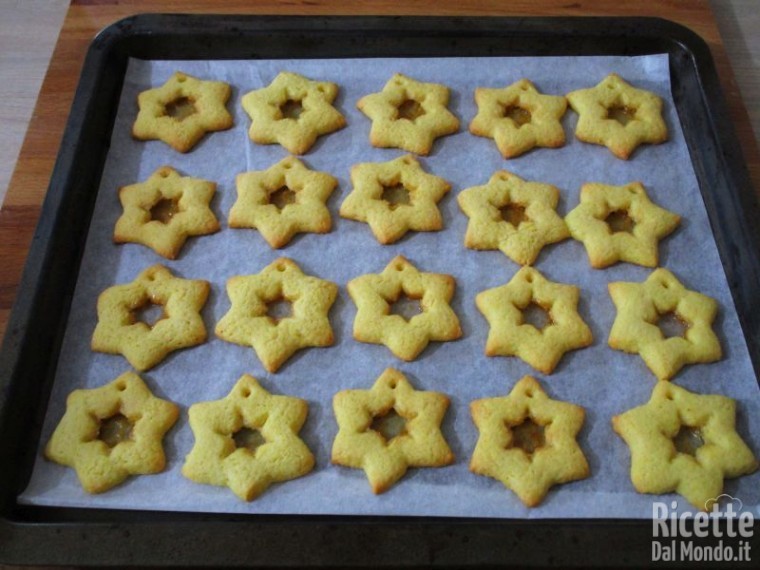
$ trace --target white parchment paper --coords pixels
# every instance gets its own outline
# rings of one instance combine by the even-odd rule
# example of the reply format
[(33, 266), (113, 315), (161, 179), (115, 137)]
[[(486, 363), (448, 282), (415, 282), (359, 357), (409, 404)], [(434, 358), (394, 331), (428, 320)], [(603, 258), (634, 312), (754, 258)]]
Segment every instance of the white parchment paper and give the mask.
[[(721, 310), (715, 326), (726, 356), (719, 363), (686, 367), (674, 382), (695, 392), (724, 394), (738, 400), (738, 430), (756, 453), (760, 452), (760, 395), (671, 96), (667, 54), (643, 57), (391, 59), (244, 61), (130, 61), (42, 435), (40, 450), (63, 414), (66, 395), (75, 388), (102, 386), (130, 367), (121, 356), (93, 353), (88, 346), (96, 321), (96, 297), (110, 285), (129, 282), (144, 268), (160, 261), (181, 277), (209, 279), (213, 289), (203, 314), (211, 339), (204, 345), (175, 353), (143, 376), (155, 394), (181, 404), (182, 416), (165, 440), (168, 468), (159, 475), (136, 477), (100, 496), (84, 494), (73, 471), (47, 461), (39, 454), (29, 486), (19, 500), (30, 504), (131, 509), (258, 513), (322, 513), (494, 517), (651, 517), (654, 496), (636, 494), (630, 481), (628, 446), (611, 430), (610, 417), (647, 401), (656, 380), (638, 356), (614, 351), (605, 343), (615, 315), (606, 283), (619, 280), (644, 281), (650, 270), (627, 264), (593, 271), (581, 244), (571, 239), (544, 249), (535, 265), (548, 279), (581, 286), (580, 312), (594, 333), (594, 346), (566, 355), (552, 375), (543, 377), (517, 358), (486, 358), (483, 352), (489, 326), (473, 304), (477, 292), (506, 283), (519, 267), (499, 252), (475, 252), (462, 247), (467, 218), (457, 209), (456, 196), (463, 188), (486, 183), (494, 171), (505, 168), (526, 179), (554, 184), (561, 190), (560, 215), (564, 215), (578, 203), (581, 184), (592, 181), (614, 184), (642, 181), (654, 202), (683, 216), (680, 229), (661, 243), (661, 262), (688, 287), (718, 299)], [(240, 172), (265, 169), (288, 154), (280, 145), (260, 146), (247, 139), (248, 120), (239, 103), (243, 93), (266, 86), (283, 69), (341, 85), (336, 105), (347, 118), (348, 128), (321, 138), (303, 159), (312, 168), (332, 173), (341, 183), (327, 204), (334, 215), (332, 234), (300, 236), (281, 251), (272, 251), (256, 231), (227, 229), (226, 216), (236, 198), (235, 177)], [(338, 205), (350, 191), (349, 170), (354, 163), (391, 160), (404, 152), (370, 147), (368, 140), (370, 121), (354, 107), (360, 96), (380, 90), (393, 72), (448, 85), (452, 91), (450, 108), (463, 122), (459, 133), (438, 140), (430, 157), (420, 159), (425, 169), (452, 182), (452, 191), (440, 203), (446, 229), (436, 233), (411, 233), (394, 245), (379, 246), (366, 224), (338, 218)], [(502, 87), (526, 76), (544, 93), (560, 94), (594, 85), (612, 71), (664, 98), (670, 140), (662, 145), (641, 147), (628, 162), (616, 159), (606, 148), (574, 140), (576, 114), (569, 110), (563, 119), (568, 141), (560, 150), (540, 149), (506, 162), (491, 141), (468, 134), (467, 125), (477, 111), (472, 96), (476, 86)], [(302, 436), (317, 457), (312, 474), (271, 488), (251, 504), (238, 500), (228, 489), (197, 484), (182, 477), (180, 468), (194, 441), (185, 413), (191, 403), (224, 397), (242, 373), (254, 374), (273, 393), (300, 396), (311, 404)], [(579, 440), (592, 468), (589, 479), (553, 488), (540, 508), (528, 509), (497, 481), (469, 473), (467, 466), (478, 435), (467, 408), (473, 399), (505, 395), (524, 374), (535, 374), (552, 397), (581, 404), (588, 413)], [(441, 428), (457, 457), (454, 465), (437, 469), (413, 469), (391, 490), (380, 496), (372, 495), (362, 471), (330, 465), (330, 449), (337, 430), (331, 397), (342, 388), (368, 388), (389, 365), (401, 369), (418, 389), (442, 391), (453, 401)], [(213, 326), (230, 307), (224, 284), (232, 275), (256, 273), (282, 254), (295, 260), (305, 272), (339, 283), (341, 290), (330, 315), (337, 341), (333, 348), (302, 350), (276, 374), (267, 374), (251, 349), (214, 339)], [(397, 254), (405, 254), (420, 270), (453, 274), (458, 285), (453, 303), (465, 333), (459, 342), (433, 343), (415, 362), (403, 364), (383, 346), (357, 343), (351, 333), (355, 310), (344, 285), (356, 275), (379, 272)], [(120, 211), (117, 188), (143, 180), (165, 163), (188, 175), (218, 182), (213, 208), (224, 225), (219, 234), (189, 240), (178, 261), (168, 262), (140, 245), (113, 245), (111, 235)], [(130, 137), (138, 92), (163, 83), (175, 70), (231, 83), (235, 128), (208, 136), (191, 152), (183, 156), (160, 142), (137, 142)], [(726, 482), (725, 490), (758, 514), (760, 473)]]

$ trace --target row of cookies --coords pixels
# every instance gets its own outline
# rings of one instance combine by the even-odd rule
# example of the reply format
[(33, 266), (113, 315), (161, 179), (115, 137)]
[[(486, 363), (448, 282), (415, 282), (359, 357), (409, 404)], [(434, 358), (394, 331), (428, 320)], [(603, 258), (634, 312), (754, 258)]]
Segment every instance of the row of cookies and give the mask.
[[(724, 396), (695, 394), (667, 382), (658, 382), (648, 403), (612, 418), (612, 426), (631, 448), (631, 479), (640, 493), (678, 492), (700, 510), (708, 510), (708, 502), (721, 494), (725, 479), (755, 472), (759, 463), (735, 430), (735, 401)], [(304, 476), (314, 469), (315, 457), (299, 435), (308, 415), (308, 402), (300, 398), (269, 394), (254, 377), (243, 375), (224, 399), (191, 404), (187, 415), (196, 440), (183, 465), (182, 474), (194, 482), (229, 487), (241, 500), (252, 501), (272, 484)], [(470, 412), (479, 434), (469, 465), (471, 472), (499, 480), (531, 508), (541, 503), (551, 486), (586, 478), (590, 473), (588, 462), (576, 439), (586, 417), (583, 407), (549, 398), (539, 382), (528, 375), (515, 384), (509, 395), (471, 401)], [(180, 409), (173, 403), (155, 397), (137, 374), (127, 372), (103, 387), (70, 393), (65, 413), (45, 448), (46, 458), (75, 469), (83, 488), (90, 493), (105, 492), (131, 475), (159, 473), (167, 464), (161, 440), (178, 419)], [(442, 467), (453, 463), (455, 459), (440, 426), (451, 400), (443, 393), (416, 390), (401, 372), (388, 368), (369, 390), (342, 390), (333, 397), (333, 407), (339, 430), (332, 445), (331, 462), (341, 466), (363, 469), (375, 494), (383, 493), (400, 480), (409, 468)], [(702, 445), (696, 449), (678, 440), (683, 424), (699, 428)]]
[[(658, 265), (658, 242), (676, 229), (681, 217), (651, 202), (642, 183), (634, 182), (620, 187), (592, 182), (581, 187), (580, 202), (563, 220), (556, 212), (560, 190), (549, 184), (526, 181), (504, 169), (495, 173), (487, 184), (464, 189), (457, 197), (459, 206), (469, 219), (464, 242), (467, 248), (479, 250), (500, 250), (519, 265), (531, 265), (545, 246), (571, 237), (584, 243), (592, 267), (604, 268), (621, 260), (653, 268)], [(338, 183), (329, 173), (310, 170), (300, 160), (289, 156), (267, 169), (239, 174), (236, 180), (238, 196), (229, 213), (229, 227), (257, 229), (272, 248), (285, 247), (296, 233), (328, 233), (333, 225), (326, 202)], [(443, 228), (443, 220), (437, 204), (450, 189), (448, 181), (426, 172), (414, 157), (409, 154), (387, 162), (357, 164), (351, 168), (352, 189), (340, 206), (340, 216), (366, 223), (381, 244), (393, 244), (410, 231), (437, 231)], [(165, 165), (156, 170), (145, 182), (124, 186), (118, 191), (123, 210), (114, 227), (115, 243), (140, 243), (169, 259), (176, 259), (187, 237), (212, 234), (221, 228), (209, 205), (216, 190), (215, 183), (182, 175)]]
[[(266, 370), (276, 372), (297, 350), (333, 345), (334, 337), (328, 314), (338, 294), (338, 285), (303, 273), (294, 261), (280, 257), (257, 274), (231, 277), (226, 284), (231, 306), (215, 327), (216, 336), (226, 341), (253, 348)], [(201, 313), (211, 287), (207, 281), (178, 278), (160, 264), (146, 269), (131, 283), (109, 287), (99, 296), (97, 306), (98, 319), (90, 346), (96, 351), (123, 355), (135, 369), (142, 371), (152, 368), (172, 351), (204, 343), (207, 336)], [(712, 298), (687, 289), (668, 270), (660, 268), (652, 272), (644, 283), (611, 282), (608, 289), (618, 311), (607, 342), (612, 348), (640, 355), (659, 380), (669, 380), (686, 364), (711, 362), (721, 359), (721, 345), (711, 326), (717, 314), (717, 304)], [(457, 284), (451, 275), (421, 272), (403, 256), (396, 256), (380, 274), (364, 274), (348, 282), (347, 289), (357, 308), (353, 329), (354, 338), (361, 342), (385, 345), (397, 357), (405, 361), (415, 360), (431, 341), (453, 341), (463, 336), (459, 321), (450, 304)], [(475, 303), (490, 325), (485, 351), (488, 356), (517, 356), (544, 374), (550, 374), (566, 352), (591, 345), (592, 332), (577, 311), (580, 288), (547, 280), (536, 268), (523, 267), (504, 285), (477, 293)], [(689, 325), (682, 335), (667, 337), (658, 325), (662, 315), (674, 314)], [(419, 302), (419, 313), (407, 318), (393, 312), (395, 304), (405, 298)], [(149, 305), (162, 306), (162, 317), (151, 325), (139, 319), (138, 312)], [(538, 325), (526, 320), (526, 311), (534, 308), (543, 312), (547, 322)], [(290, 315), (272, 314), (273, 304), (287, 303)]]
[[(583, 141), (606, 146), (619, 158), (626, 160), (641, 143), (661, 143), (668, 138), (667, 128), (662, 116), (662, 100), (653, 93), (633, 87), (613, 72), (595, 87), (574, 91), (566, 96), (542, 95), (528, 79), (522, 79), (505, 88), (477, 88), (474, 95), (479, 111), (468, 127), (474, 135), (493, 138), (504, 158), (516, 157), (535, 147), (557, 148), (565, 144), (565, 133), (560, 121), (569, 103), (579, 116), (575, 137)], [(281, 72), (267, 87), (249, 92), (241, 98), (242, 106), (252, 120), (248, 136), (258, 144), (278, 143), (294, 154), (303, 154), (310, 149), (318, 137), (343, 128), (347, 121), (333, 105), (339, 89), (335, 83), (313, 81), (295, 73)], [(138, 97), (139, 110), (131, 133), (137, 140), (161, 140), (181, 152), (189, 152), (206, 132), (230, 129), (234, 120), (225, 107), (232, 91), (228, 83), (201, 80), (177, 71), (163, 86), (141, 92)], [(460, 120), (448, 110), (449, 88), (441, 84), (420, 82), (397, 73), (387, 82), (382, 91), (361, 97), (356, 106), (372, 120), (370, 143), (379, 148), (398, 148), (421, 155), (428, 155), (436, 138), (458, 132)]]

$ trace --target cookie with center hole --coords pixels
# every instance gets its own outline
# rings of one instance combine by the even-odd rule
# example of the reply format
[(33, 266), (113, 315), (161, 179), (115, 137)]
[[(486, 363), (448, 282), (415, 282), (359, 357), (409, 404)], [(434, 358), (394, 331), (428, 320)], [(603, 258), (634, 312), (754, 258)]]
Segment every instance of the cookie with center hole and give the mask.
[(657, 382), (648, 402), (614, 417), (612, 421), (613, 430), (628, 444), (631, 456), (631, 480), (638, 493), (659, 494), (677, 492), (698, 509), (705, 511), (711, 510), (711, 503), (718, 500), (723, 491), (724, 479), (750, 474), (757, 470), (758, 462), (751, 450), (735, 430), (736, 403), (733, 399), (720, 395), (694, 393), (669, 382)]
[(360, 99), (356, 107), (372, 120), (370, 135), (370, 141), (373, 146), (383, 148), (399, 148), (420, 155), (429, 155), (434, 142), (437, 138), (457, 132), (459, 128), (459, 120), (447, 107), (449, 100), (449, 88), (441, 84), (420, 82), (397, 72), (386, 84), (380, 92), (369, 94)]
[(680, 216), (653, 203), (649, 198), (643, 185), (639, 181), (622, 186), (617, 186), (595, 183), (584, 184), (581, 189), (580, 202), (565, 218), (571, 236), (582, 243), (586, 249), (591, 266), (595, 268), (605, 268), (619, 261), (623, 261), (649, 267), (657, 267), (659, 260), (659, 241), (673, 232), (680, 223)]
[[(690, 364), (715, 362), (722, 357), (721, 345), (712, 327), (718, 311), (718, 303), (710, 297), (688, 289), (667, 269), (657, 268), (643, 283), (625, 282), (608, 283), (608, 290), (617, 311), (608, 339), (609, 347), (629, 353), (639, 354), (649, 368), (659, 380), (670, 380), (685, 366)], [(668, 335), (661, 327), (661, 319), (672, 315), (680, 326), (674, 327), (679, 334)]]
[(293, 154), (301, 155), (307, 152), (320, 136), (328, 134), (343, 128), (346, 124), (345, 117), (332, 105), (339, 92), (338, 84), (329, 82), (315, 81), (298, 74), (290, 72), (280, 72), (267, 87), (248, 92), (241, 98), (242, 106), (252, 121), (248, 133), (251, 140), (259, 144), (279, 144)]
[[(576, 286), (553, 282), (547, 279), (536, 269), (529, 267), (522, 267), (507, 284), (480, 292), (476, 297), (476, 305), (490, 325), (485, 351), (487, 356), (516, 356), (544, 374), (551, 374), (566, 352), (590, 346), (593, 341), (592, 332), (579, 314), (577, 308), (581, 290)], [(544, 322), (526, 322), (526, 313), (532, 309), (538, 311), (537, 319)]]
[(124, 211), (115, 224), (113, 238), (115, 243), (137, 243), (148, 247), (167, 259), (176, 259), (188, 237), (207, 235), (217, 232), (220, 228), (219, 222), (209, 206), (216, 190), (216, 184), (206, 180), (182, 176), (170, 166), (161, 166), (146, 181), (122, 187), (119, 191), (119, 198)]
[(498, 89), (478, 87), (475, 91), (475, 101), (478, 107), (478, 112), (471, 122), (469, 128), (470, 132), (478, 136), (494, 139), (498, 149), (504, 158), (515, 158), (536, 147), (557, 148), (565, 145), (565, 136), (564, 129), (560, 121), (567, 108), (566, 97), (541, 94), (529, 80), (522, 79), (507, 87)]
[(254, 377), (246, 374), (240, 378), (227, 396), (218, 400), (192, 404), (188, 410), (189, 420), (195, 442), (182, 467), (182, 475), (198, 483), (229, 487), (242, 501), (254, 500), (275, 483), (288, 481), (308, 474), (313, 468), (315, 462), (313, 454), (298, 435), (308, 415), (308, 401), (290, 396), (274, 395), (265, 390)]
[(278, 249), (288, 244), (297, 233), (329, 233), (332, 225), (331, 215), (326, 205), (327, 200), (337, 186), (337, 180), (328, 173), (311, 170), (302, 162), (294, 157), (287, 157), (266, 170), (248, 172), (237, 175), (236, 182), (238, 196), (230, 211), (228, 223), (233, 228), (252, 228), (257, 230), (272, 248)]
[[(141, 372), (158, 365), (170, 352), (204, 343), (207, 337), (205, 326), (200, 312), (207, 300), (210, 290), (210, 283), (204, 280), (193, 280), (176, 277), (163, 265), (154, 265), (140, 273), (132, 283), (111, 286), (100, 294), (97, 304), (98, 321), (91, 340), (91, 347), (94, 351), (123, 355), (133, 367)], [(153, 306), (161, 307), (161, 316), (154, 322), (150, 323), (140, 318), (140, 311)]]
[(652, 92), (634, 87), (617, 74), (611, 73), (595, 87), (573, 91), (566, 96), (570, 105), (579, 115), (575, 133), (577, 139), (586, 142), (606, 146), (616, 157), (627, 160), (637, 147), (643, 144), (660, 144), (668, 139), (668, 130), (662, 115), (663, 102), (659, 96)]
[(479, 250), (499, 250), (520, 265), (531, 265), (545, 246), (564, 240), (570, 235), (567, 226), (556, 210), (560, 195), (559, 190), (552, 185), (526, 181), (505, 170), (494, 173), (487, 184), (464, 189), (457, 197), (460, 208), (469, 219), (464, 241), (467, 248)]
[[(412, 361), (433, 341), (453, 341), (463, 336), (459, 320), (450, 305), (456, 286), (455, 279), (451, 275), (421, 272), (404, 257), (399, 255), (392, 260), (381, 273), (362, 275), (351, 280), (346, 287), (357, 308), (353, 329), (354, 338), (361, 342), (386, 345), (396, 357), (406, 361)], [(419, 302), (417, 314), (405, 316), (392, 312), (393, 306), (403, 297)]]
[(479, 435), (469, 466), (473, 473), (494, 478), (513, 491), (527, 507), (539, 506), (552, 486), (586, 478), (590, 473), (588, 462), (576, 439), (584, 421), (585, 411), (581, 406), (550, 398), (536, 379), (525, 375), (514, 387), (508, 396), (488, 398), (473, 401), (470, 405), (471, 414)]
[(162, 441), (165, 434), (179, 418), (179, 407), (171, 402), (155, 397), (139, 376), (132, 372), (126, 372), (108, 384), (99, 388), (74, 390), (67, 398), (65, 414), (55, 429), (44, 450), (44, 457), (59, 464), (74, 468), (84, 490), (92, 494), (105, 492), (133, 475), (155, 474), (164, 470), (166, 462)]
[(305, 348), (331, 346), (334, 342), (334, 334), (329, 320), (328, 313), (336, 298), (339, 287), (332, 282), (304, 274), (296, 263), (287, 258), (279, 258), (266, 267), (259, 274), (231, 277), (227, 283), (227, 290), (231, 303), (230, 309), (216, 325), (216, 336), (228, 342), (252, 347), (268, 372), (275, 372), (297, 351)]
[(363, 163), (355, 165), (351, 168), (352, 190), (340, 206), (340, 215), (345, 218), (367, 223), (376, 239), (384, 245), (394, 243), (400, 239), (410, 231), (437, 231), (443, 228), (443, 220), (437, 204), (450, 189), (450, 184), (442, 178), (425, 172), (419, 162), (411, 154), (387, 162), (379, 163)]
[[(416, 390), (400, 371), (388, 367), (369, 390), (342, 390), (333, 397), (333, 406), (339, 429), (333, 444), (331, 459), (334, 464), (364, 470), (374, 494), (384, 493), (403, 477), (409, 468), (440, 467), (451, 464), (454, 460), (454, 456), (441, 431), (440, 426), (450, 402), (446, 395), (438, 392)], [(393, 412), (404, 424), (394, 436), (378, 425), (375, 421), (386, 417)]]
[(226, 130), (232, 127), (233, 121), (232, 115), (226, 110), (226, 104), (231, 94), (230, 84), (218, 81), (202, 80), (177, 71), (160, 87), (141, 92), (138, 96), (138, 113), (132, 128), (132, 134), (135, 139), (146, 141), (151, 140), (160, 140), (182, 153), (188, 152), (209, 132)]

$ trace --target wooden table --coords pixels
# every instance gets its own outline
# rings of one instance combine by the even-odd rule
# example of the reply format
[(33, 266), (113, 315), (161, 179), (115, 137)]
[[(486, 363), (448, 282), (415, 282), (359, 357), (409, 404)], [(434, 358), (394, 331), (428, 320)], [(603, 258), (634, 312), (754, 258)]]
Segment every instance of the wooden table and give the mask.
[(669, 19), (689, 27), (705, 39), (710, 46), (755, 188), (760, 190), (760, 158), (755, 140), (710, 8), (706, 0), (679, 2), (664, 0), (638, 3), (615, 0), (421, 0), (398, 4), (392, 0), (354, 2), (350, 0), (294, 0), (289, 2), (273, 0), (258, 1), (236, 0), (219, 3), (196, 0), (124, 0), (117, 3), (113, 0), (73, 0), (58, 40), (0, 216), (0, 317), (0, 335), (4, 332), (14, 300), (29, 246), (47, 188), (84, 58), (90, 42), (99, 30), (121, 18), (141, 12), (202, 12), (209, 13), (330, 15), (353, 14), (441, 15), (558, 16), (656, 16)]

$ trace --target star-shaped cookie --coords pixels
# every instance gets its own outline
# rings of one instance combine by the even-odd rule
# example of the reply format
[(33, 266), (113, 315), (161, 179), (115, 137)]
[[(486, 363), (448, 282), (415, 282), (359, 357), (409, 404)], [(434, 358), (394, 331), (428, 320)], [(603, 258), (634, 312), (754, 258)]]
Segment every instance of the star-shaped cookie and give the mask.
[(339, 89), (335, 83), (314, 81), (295, 73), (281, 71), (267, 87), (249, 92), (241, 98), (242, 106), (252, 120), (249, 135), (252, 141), (261, 144), (279, 143), (291, 153), (300, 155), (308, 151), (319, 136), (333, 132), (344, 127), (346, 122), (342, 114), (332, 106)]
[(205, 81), (177, 71), (160, 87), (141, 92), (138, 97), (139, 111), (132, 129), (132, 136), (139, 140), (160, 140), (182, 153), (189, 152), (207, 132), (226, 130), (232, 126), (233, 120), (225, 105), (231, 94), (231, 88), (227, 83), (216, 81)]
[(251, 501), (260, 495), (273, 483), (286, 481), (303, 476), (311, 471), (315, 462), (313, 455), (298, 434), (307, 417), (309, 404), (300, 398), (270, 394), (251, 376), (243, 375), (227, 396), (219, 400), (193, 404), (188, 411), (190, 425), (196, 440), (182, 467), (182, 474), (195, 482), (228, 487), (242, 500)]
[[(383, 493), (398, 481), (410, 467), (438, 467), (448, 465), (454, 461), (454, 456), (440, 430), (440, 424), (449, 405), (449, 398), (440, 392), (416, 391), (403, 374), (397, 370), (388, 367), (369, 390), (345, 390), (336, 394), (333, 400), (333, 406), (339, 430), (332, 447), (332, 463), (344, 466), (363, 469), (375, 494)], [(379, 431), (373, 428), (373, 420), (383, 417), (394, 411), (404, 422), (403, 429), (396, 435), (389, 439)]]
[(449, 88), (441, 84), (420, 82), (397, 73), (386, 84), (381, 92), (366, 95), (358, 101), (357, 106), (372, 122), (370, 134), (370, 141), (373, 146), (383, 148), (398, 148), (421, 155), (428, 155), (436, 138), (457, 132), (459, 128), (459, 119), (447, 109), (449, 98)]
[[(657, 267), (659, 262), (658, 249), (659, 240), (673, 232), (680, 222), (680, 216), (658, 206), (651, 202), (642, 184), (636, 182), (621, 186), (615, 186), (593, 183), (583, 185), (580, 196), (580, 204), (566, 216), (565, 221), (573, 238), (584, 243), (592, 267), (603, 268), (620, 261), (624, 261), (650, 267)], [(615, 227), (615, 219), (631, 227)]]
[[(608, 290), (617, 309), (617, 314), (608, 339), (608, 346), (629, 353), (638, 353), (659, 380), (669, 380), (678, 373), (683, 366), (694, 363), (706, 363), (719, 360), (722, 355), (720, 343), (712, 328), (712, 324), (717, 314), (719, 304), (713, 299), (700, 293), (686, 289), (671, 272), (662, 267), (652, 272), (644, 283), (614, 282), (608, 284)], [(687, 327), (683, 335), (666, 338), (658, 324), (661, 318), (671, 314)]]
[(460, 207), (469, 218), (465, 239), (466, 247), (479, 250), (500, 250), (518, 264), (529, 265), (533, 263), (544, 246), (561, 241), (569, 237), (568, 227), (556, 211), (560, 191), (552, 185), (534, 182), (527, 182), (512, 173), (503, 170), (494, 173), (487, 185), (472, 187), (464, 190), (456, 197)]
[(44, 450), (45, 457), (51, 461), (74, 468), (82, 486), (89, 493), (101, 493), (119, 484), (132, 475), (157, 473), (163, 471), (166, 461), (162, 443), (164, 435), (178, 419), (180, 409), (175, 404), (155, 397), (137, 374), (128, 371), (101, 388), (75, 390), (67, 397), (65, 413)]
[[(218, 323), (215, 331), (218, 337), (229, 342), (252, 347), (268, 372), (276, 372), (287, 359), (302, 348), (331, 346), (335, 340), (327, 314), (337, 295), (338, 287), (334, 283), (304, 274), (296, 263), (286, 258), (279, 258), (255, 275), (231, 277), (227, 283), (227, 291), (231, 301), (231, 308)], [(270, 304), (283, 302), (290, 303), (292, 315), (278, 319), (268, 314)]]
[[(558, 484), (586, 478), (589, 474), (589, 467), (584, 454), (576, 441), (576, 437), (584, 422), (585, 413), (582, 407), (566, 402), (554, 400), (548, 397), (537, 380), (526, 375), (514, 387), (508, 396), (490, 398), (473, 401), (470, 405), (472, 417), (479, 431), (479, 437), (470, 464), (472, 472), (499, 480), (508, 488), (515, 492), (526, 506), (534, 507), (540, 504), (551, 487)], [(532, 430), (524, 429), (527, 424)]]
[[(675, 491), (700, 510), (708, 510), (707, 502), (718, 497), (722, 493), (724, 479), (737, 477), (754, 472), (758, 467), (758, 462), (749, 448), (735, 430), (736, 402), (726, 396), (695, 394), (668, 382), (657, 382), (648, 403), (630, 410), (612, 419), (613, 429), (629, 445), (631, 456), (631, 479), (636, 490), (641, 493), (662, 494)], [(684, 439), (683, 431), (688, 433), (691, 440)]]
[[(536, 268), (522, 267), (507, 284), (481, 292), (476, 297), (476, 305), (490, 325), (485, 352), (487, 356), (517, 356), (546, 375), (551, 373), (565, 352), (588, 346), (593, 342), (592, 332), (578, 313), (579, 289), (575, 286), (557, 283), (547, 280)], [(549, 322), (541, 329), (525, 321), (524, 312), (531, 304), (536, 305), (545, 312)]]
[(594, 87), (571, 92), (566, 96), (571, 106), (579, 115), (575, 133), (577, 139), (587, 142), (607, 146), (614, 155), (626, 160), (641, 143), (659, 144), (667, 140), (668, 134), (667, 127), (662, 117), (662, 100), (654, 93), (634, 87), (623, 80), (619, 75), (612, 73)]
[[(347, 289), (357, 307), (353, 330), (354, 337), (357, 341), (386, 345), (396, 357), (406, 361), (414, 360), (427, 346), (430, 341), (448, 341), (460, 338), (462, 333), (458, 318), (449, 304), (455, 289), (455, 280), (450, 275), (420, 272), (405, 258), (399, 255), (392, 260), (380, 274), (369, 274), (360, 276), (348, 282)], [(408, 320), (398, 314), (391, 314), (391, 305), (399, 300), (402, 295), (419, 302), (420, 312)]]
[(541, 94), (529, 80), (522, 79), (502, 89), (488, 88), (476, 88), (474, 97), (479, 111), (470, 124), (469, 129), (473, 134), (484, 137), (493, 138), (501, 154), (506, 158), (516, 157), (537, 146), (551, 148), (562, 147), (565, 142), (565, 134), (560, 120), (568, 107), (566, 97)]
[[(143, 271), (132, 283), (109, 287), (99, 296), (97, 304), (98, 322), (92, 336), (91, 347), (94, 351), (123, 355), (133, 367), (140, 371), (148, 370), (160, 362), (172, 351), (201, 344), (206, 341), (206, 329), (200, 313), (208, 297), (210, 285), (207, 281), (176, 278), (166, 267), (155, 265)], [(152, 325), (138, 319), (137, 312), (151, 305), (163, 306), (163, 316)]]
[(303, 232), (318, 233), (328, 233), (331, 228), (331, 215), (325, 203), (337, 185), (337, 180), (327, 173), (309, 170), (301, 161), (293, 157), (287, 157), (265, 171), (255, 171), (239, 174), (236, 179), (238, 197), (229, 214), (229, 225), (233, 228), (256, 228), (272, 248), (277, 249), (287, 245), (295, 234)]
[[(353, 166), (351, 170), (351, 180), (354, 188), (341, 204), (340, 215), (345, 218), (367, 223), (378, 241), (383, 244), (395, 243), (409, 231), (437, 231), (443, 227), (443, 221), (437, 204), (450, 189), (449, 183), (439, 177), (426, 173), (416, 159), (411, 154), (383, 163), (363, 163)], [(396, 197), (392, 192), (399, 192)]]
[(176, 259), (187, 238), (191, 236), (207, 235), (219, 230), (219, 223), (209, 206), (216, 189), (216, 184), (205, 180), (182, 176), (170, 166), (161, 166), (144, 182), (121, 187), (118, 194), (124, 211), (116, 222), (113, 239), (115, 243), (138, 243), (149, 247), (167, 259)]

